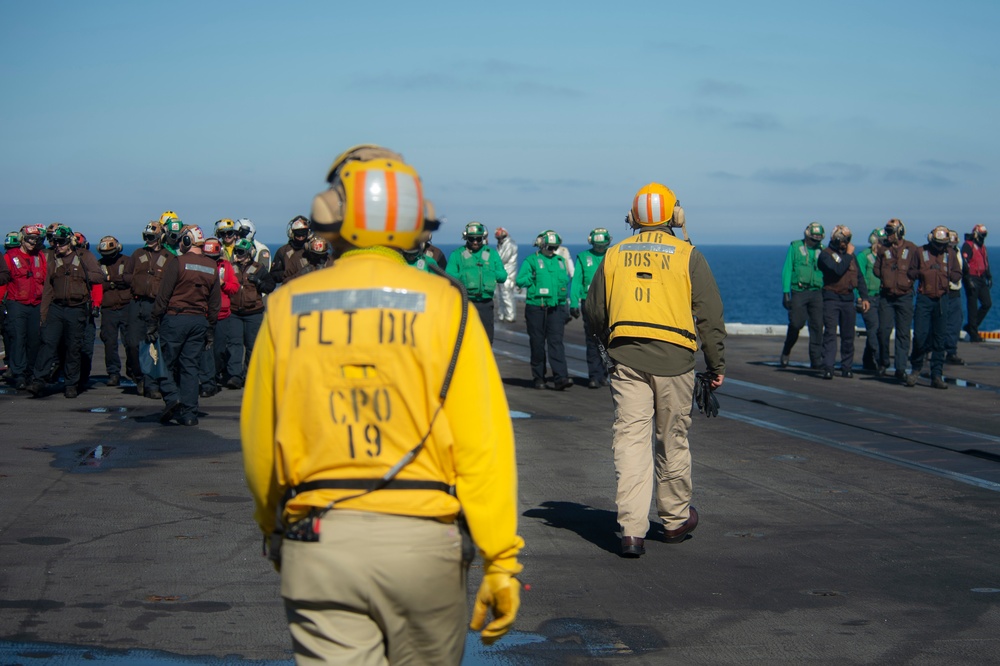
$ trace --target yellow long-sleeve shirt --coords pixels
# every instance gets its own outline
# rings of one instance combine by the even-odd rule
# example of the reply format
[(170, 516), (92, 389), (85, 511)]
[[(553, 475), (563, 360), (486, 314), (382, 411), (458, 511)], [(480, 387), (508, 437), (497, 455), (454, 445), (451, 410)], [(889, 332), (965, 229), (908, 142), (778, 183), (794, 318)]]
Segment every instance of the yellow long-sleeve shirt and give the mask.
[[(249, 367), (241, 414), (241, 431), (246, 477), (255, 502), (255, 519), (266, 535), (274, 528), (276, 508), (287, 488), (318, 479), (379, 479), (432, 429), (423, 450), (395, 478), (440, 481), (456, 487), (456, 497), (436, 490), (380, 490), (336, 504), (339, 508), (452, 520), (461, 509), (485, 561), (510, 571), (520, 571), (515, 558), (524, 542), (517, 534), (517, 484), (513, 431), (503, 386), (486, 334), (474, 308), (469, 309), (467, 326), (449, 392), (438, 416), (431, 422), (441, 402), (439, 395), (452, 355), (461, 317), (461, 296), (457, 289), (441, 277), (414, 270), (395, 252), (374, 250), (346, 253), (333, 267), (300, 277), (271, 294)], [(285, 521), (300, 519), (309, 509), (358, 494), (357, 490), (322, 489), (300, 494), (287, 504)]]

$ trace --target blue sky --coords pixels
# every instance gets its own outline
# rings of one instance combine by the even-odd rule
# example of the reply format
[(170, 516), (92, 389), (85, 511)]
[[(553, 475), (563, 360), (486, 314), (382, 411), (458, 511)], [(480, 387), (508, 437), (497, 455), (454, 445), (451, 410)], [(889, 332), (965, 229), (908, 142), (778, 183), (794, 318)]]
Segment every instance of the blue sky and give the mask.
[(649, 181), (663, 182), (679, 195), (696, 243), (779, 244), (799, 237), (808, 221), (849, 224), (860, 237), (892, 216), (902, 218), (916, 239), (941, 222), (964, 233), (977, 223), (993, 224), (999, 160), (1000, 4), (984, 2), (652, 2), (356, 3), (324, 2), (1, 2), (0, 13), (0, 233), (33, 222), (62, 221), (94, 238), (110, 233), (135, 243), (147, 221), (172, 208), (187, 222), (209, 226), (221, 217), (254, 219), (265, 242), (282, 241), (287, 220), (308, 210), (334, 156), (353, 143), (380, 143), (401, 152), (423, 177), (425, 191), (448, 221), (436, 240), (456, 243), (466, 221), (506, 226), (523, 243), (546, 227), (558, 230), (566, 242), (583, 243), (590, 229), (606, 225), (618, 239), (627, 233), (622, 220), (636, 190)]

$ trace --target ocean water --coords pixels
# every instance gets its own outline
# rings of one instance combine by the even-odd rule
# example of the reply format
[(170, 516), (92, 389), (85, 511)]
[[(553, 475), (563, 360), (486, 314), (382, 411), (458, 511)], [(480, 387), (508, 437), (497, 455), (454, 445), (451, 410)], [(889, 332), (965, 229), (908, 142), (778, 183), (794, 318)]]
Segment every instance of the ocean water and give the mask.
[[(711, 268), (723, 298), (726, 322), (731, 323), (778, 325), (787, 324), (787, 314), (782, 305), (781, 272), (788, 245), (771, 246), (699, 245)], [(1000, 284), (995, 282), (991, 292), (994, 304), (980, 330), (985, 331), (1000, 331)], [(584, 244), (566, 244), (573, 256), (590, 247)], [(522, 261), (533, 248), (521, 245), (518, 259)], [(440, 248), (447, 254), (460, 246), (455, 244), (439, 244)], [(125, 244), (125, 252), (130, 253), (140, 245)], [(270, 250), (275, 251), (279, 245), (273, 245)], [(858, 326), (864, 328), (859, 316)], [(964, 312), (964, 293), (962, 300)]]

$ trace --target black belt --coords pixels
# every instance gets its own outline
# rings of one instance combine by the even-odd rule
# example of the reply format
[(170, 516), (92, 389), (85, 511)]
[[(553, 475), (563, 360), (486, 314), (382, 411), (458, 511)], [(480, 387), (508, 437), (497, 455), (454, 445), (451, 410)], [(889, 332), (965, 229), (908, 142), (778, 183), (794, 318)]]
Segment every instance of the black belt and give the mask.
[(380, 478), (360, 479), (323, 479), (305, 482), (287, 490), (284, 495), (283, 504), (301, 493), (322, 489), (338, 489), (371, 491), (384, 489), (393, 490), (437, 490), (454, 496), (454, 487), (440, 481), (397, 479), (393, 479), (387, 482)]
[(634, 321), (619, 321), (610, 327), (611, 332), (620, 326), (633, 326), (650, 328), (668, 331), (678, 334), (685, 338), (694, 341), (698, 340), (696, 335), (687, 330), (671, 326), (646, 322)]
[(86, 305), (86, 301), (75, 302), (71, 302), (64, 300), (53, 300), (53, 304), (54, 304), (66, 307), (77, 307), (81, 306)]

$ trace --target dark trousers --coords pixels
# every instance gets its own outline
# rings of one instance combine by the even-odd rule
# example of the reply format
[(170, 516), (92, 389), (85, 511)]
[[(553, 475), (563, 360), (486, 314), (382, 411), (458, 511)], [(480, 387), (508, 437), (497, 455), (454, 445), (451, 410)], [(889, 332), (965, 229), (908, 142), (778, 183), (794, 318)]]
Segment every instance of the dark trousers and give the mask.
[(223, 319), (219, 319), (216, 326), (213, 350), (216, 375), (224, 381), (232, 377), (243, 377), (243, 353), (242, 322), (238, 321), (235, 316), (231, 315)]
[(936, 298), (932, 298), (918, 293), (913, 321), (914, 326), (913, 349), (910, 358), (913, 373), (919, 373), (922, 368), (926, 354), (931, 353), (931, 377), (942, 377), (945, 354), (947, 327), (947, 296)]
[(813, 368), (820, 368), (823, 363), (823, 346), (822, 342), (824, 317), (823, 298), (820, 290), (791, 291), (791, 305), (789, 311), (789, 323), (783, 348), (782, 355), (789, 355), (797, 341), (799, 336), (799, 332), (804, 325), (808, 325), (809, 341), (809, 353), (810, 363)]
[(133, 358), (135, 365), (127, 367), (128, 375), (135, 380), (143, 378), (147, 392), (154, 389), (159, 385), (159, 380), (143, 374), (139, 362), (139, 345), (144, 344), (147, 329), (152, 320), (152, 312), (154, 305), (154, 301), (150, 299), (134, 299), (128, 309), (128, 322), (126, 336), (126, 361), (131, 364)]
[(890, 296), (883, 293), (880, 298), (879, 309), (879, 365), (887, 368), (889, 364), (889, 341), (895, 328), (894, 362), (896, 373), (906, 373), (906, 360), (909, 354), (911, 336), (910, 332), (914, 314), (914, 303), (912, 294), (900, 296)]
[(491, 347), (494, 340), (494, 300), (487, 301), (475, 301), (471, 303), (477, 311), (482, 322), (483, 326), (486, 331)]
[(544, 381), (546, 370), (546, 353), (548, 357), (548, 363), (552, 370), (554, 381), (558, 382), (568, 379), (568, 371), (563, 336), (568, 313), (566, 305), (549, 307), (534, 305), (525, 305), (525, 313), (530, 351), (530, 363), (533, 379)]
[(40, 305), (26, 305), (8, 299), (7, 304), (7, 318), (6, 323), (10, 345), (7, 349), (8, 363), (14, 378), (28, 380), (34, 367), (41, 344), (40, 327)]
[(199, 390), (213, 390), (218, 388), (218, 378), (216, 372), (216, 366), (214, 349), (218, 342), (213, 342), (213, 348), (204, 348), (199, 357), (198, 376)]
[(245, 379), (246, 368), (249, 366), (250, 357), (263, 320), (264, 313), (262, 311), (257, 313), (241, 315), (235, 313), (231, 318), (238, 327), (238, 331), (241, 339), (243, 363), (240, 375), (241, 379)]
[(970, 276), (964, 280), (968, 318), (967, 323), (967, 329), (971, 339), (978, 337), (978, 330), (990, 309), (992, 304), (990, 289), (985, 278)]
[(963, 316), (961, 290), (956, 290), (950, 289), (946, 297), (947, 303), (946, 308), (947, 312), (946, 329), (946, 357), (957, 356), (958, 341), (961, 331)]
[(846, 300), (828, 297), (823, 300), (824, 316), (824, 323), (823, 346), (824, 352), (823, 365), (825, 369), (832, 371), (836, 360), (836, 343), (839, 326), (841, 365), (842, 371), (848, 371), (852, 369), (854, 356), (854, 344), (856, 313), (853, 296)]
[(588, 376), (589, 380), (598, 382), (607, 381), (608, 377), (607, 372), (602, 361), (597, 345), (597, 341), (586, 317), (586, 299), (580, 301), (581, 309), (583, 313), (583, 320), (586, 345), (586, 354), (588, 369)]
[(5, 363), (9, 354), (10, 346), (6, 324), (6, 307), (5, 303), (0, 302), (0, 336), (2, 336), (2, 340), (5, 352)]
[(866, 332), (866, 340), (862, 363), (863, 367), (868, 370), (875, 370), (878, 364), (878, 360), (880, 357), (879, 348), (879, 312), (880, 298), (878, 294), (869, 296), (870, 307), (866, 313), (862, 313), (862, 319), (864, 323)]
[(89, 304), (87, 310), (88, 310), (81, 347), (81, 368), (79, 380), (80, 389), (83, 390), (88, 382), (90, 377), (93, 364), (93, 354), (96, 338), (96, 331), (97, 327), (96, 322), (89, 314)]
[(128, 358), (133, 352), (127, 341), (127, 334), (129, 322), (129, 314), (130, 304), (122, 308), (117, 310), (106, 308), (101, 309), (101, 337), (104, 347), (104, 356), (106, 369), (109, 375), (122, 375), (122, 365), (119, 350), (119, 339), (125, 344), (126, 368), (138, 367), (138, 359)]
[(36, 379), (47, 380), (59, 364), (60, 347), (65, 348), (65, 359), (63, 370), (66, 386), (75, 386), (80, 383), (81, 373), (81, 359), (85, 330), (88, 324), (89, 308), (86, 304), (71, 306), (52, 303), (49, 307), (46, 322), (42, 329), (42, 346), (37, 356), (33, 374)]
[(197, 416), (199, 392), (199, 368), (202, 354), (205, 348), (205, 339), (209, 321), (204, 316), (191, 314), (181, 315), (165, 315), (160, 324), (159, 337), (166, 373), (160, 384), (164, 402), (168, 405), (175, 401), (181, 404), (176, 417)]

